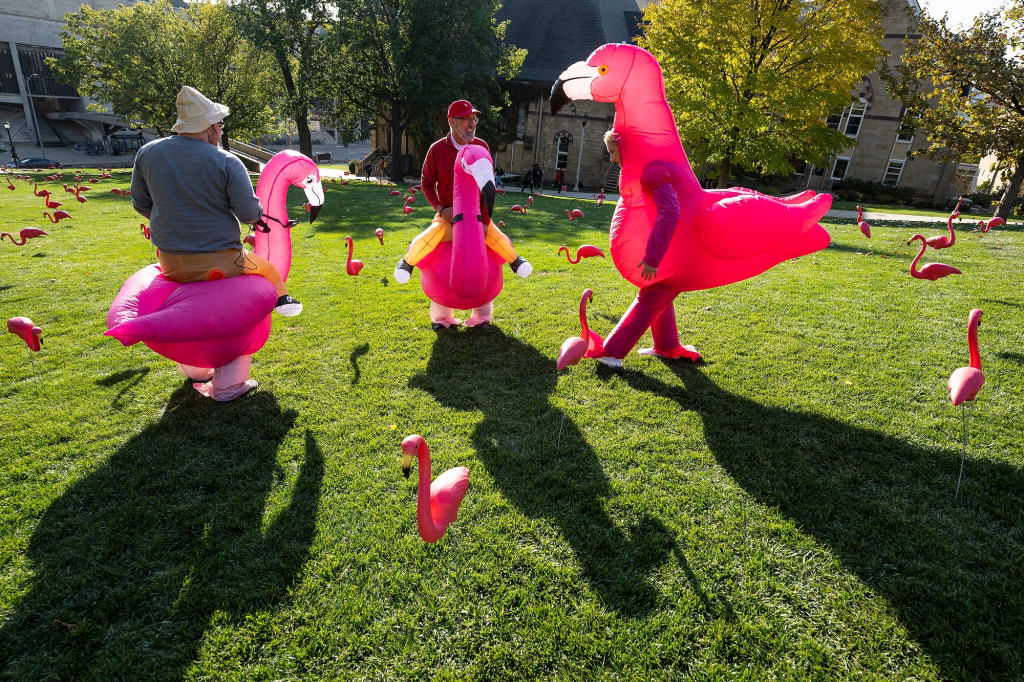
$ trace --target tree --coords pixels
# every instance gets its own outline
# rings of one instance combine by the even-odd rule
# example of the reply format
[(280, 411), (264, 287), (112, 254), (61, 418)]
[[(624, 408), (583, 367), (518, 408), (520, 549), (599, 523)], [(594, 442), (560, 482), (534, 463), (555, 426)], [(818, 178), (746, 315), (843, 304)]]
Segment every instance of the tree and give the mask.
[(312, 158), (312, 142), (309, 125), (312, 81), (324, 75), (319, 58), (323, 53), (322, 44), (326, 29), (331, 22), (334, 11), (332, 3), (326, 0), (282, 0), (270, 3), (259, 0), (238, 0), (232, 7), (241, 31), (251, 42), (271, 54), (281, 75), (286, 94), (285, 108), (295, 122), (299, 139), (300, 152)]
[(232, 111), (228, 121), (231, 136), (246, 138), (263, 132), (274, 116), (267, 103), (272, 102), (277, 80), (267, 76), (268, 61), (240, 36), (231, 21), (226, 4), (222, 1), (194, 4), (182, 11), (175, 10), (168, 0), (159, 0), (110, 10), (94, 10), (84, 5), (79, 12), (66, 15), (66, 24), (61, 33), (65, 55), (49, 62), (61, 81), (75, 84), (80, 94), (110, 105), (116, 113), (154, 128), (162, 136), (177, 120), (174, 95), (182, 85), (192, 85), (212, 99), (228, 106)]
[(763, 173), (791, 173), (793, 158), (821, 165), (851, 142), (845, 135), (824, 125), (825, 118), (849, 105), (853, 88), (865, 74), (872, 72), (883, 55), (879, 5), (875, 0), (667, 0), (650, 4), (644, 12), (645, 33), (637, 42), (654, 54), (663, 67), (667, 94), (682, 138), (695, 159), (719, 165), (718, 187), (725, 187), (734, 165)]
[(506, 102), (498, 78), (510, 79), (519, 72), (526, 52), (504, 43), (505, 24), (498, 24), (493, 17), (500, 7), (500, 0), (352, 0), (339, 6), (339, 20), (330, 33), (331, 76), (321, 82), (332, 86), (323, 96), (347, 105), (350, 111), (375, 111), (390, 127), (392, 160), (390, 166), (392, 179), (400, 182), (404, 169), (402, 138), (408, 130), (422, 143), (441, 128), (447, 106), (456, 99), (469, 99), (489, 117), (497, 116), (492, 112)]
[(1016, 55), (1024, 45), (1024, 0), (1017, 0), (1008, 11), (979, 14), (970, 28), (959, 33), (948, 26), (945, 18), (937, 19), (924, 15), (919, 18), (917, 32), (921, 37), (907, 38), (902, 62), (893, 68), (881, 71), (889, 90), (907, 106), (907, 116), (919, 118), (917, 125), (927, 133), (929, 146), (924, 152), (932, 158), (946, 160), (968, 155), (996, 154), (1011, 174), (995, 214), (1008, 219), (1024, 179), (1024, 65)]

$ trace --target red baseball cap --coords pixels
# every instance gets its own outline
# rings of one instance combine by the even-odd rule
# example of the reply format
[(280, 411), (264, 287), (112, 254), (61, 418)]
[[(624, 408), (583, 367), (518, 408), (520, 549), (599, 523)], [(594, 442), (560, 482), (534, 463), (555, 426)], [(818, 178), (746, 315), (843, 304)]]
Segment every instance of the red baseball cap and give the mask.
[(467, 100), (459, 100), (454, 102), (449, 106), (447, 116), (449, 118), (458, 118), (467, 117), (471, 115), (481, 113), (480, 111), (475, 109)]

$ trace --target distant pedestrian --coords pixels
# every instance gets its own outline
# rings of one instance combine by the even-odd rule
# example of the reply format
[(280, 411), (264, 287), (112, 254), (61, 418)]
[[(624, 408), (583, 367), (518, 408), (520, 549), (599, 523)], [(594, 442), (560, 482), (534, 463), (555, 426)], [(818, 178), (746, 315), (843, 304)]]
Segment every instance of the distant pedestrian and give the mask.
[(554, 184), (559, 194), (561, 194), (563, 188), (564, 180), (564, 169), (558, 168), (555, 175)]

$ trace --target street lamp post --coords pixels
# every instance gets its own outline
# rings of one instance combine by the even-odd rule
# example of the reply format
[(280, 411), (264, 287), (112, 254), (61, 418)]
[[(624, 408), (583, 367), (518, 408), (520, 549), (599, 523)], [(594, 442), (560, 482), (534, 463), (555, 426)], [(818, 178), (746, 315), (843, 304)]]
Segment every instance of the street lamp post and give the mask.
[(37, 142), (42, 152), (43, 146), (39, 129), (37, 116), (36, 114), (33, 97), (30, 86), (31, 79), (38, 77), (38, 73), (32, 73), (26, 80), (26, 88), (28, 95), (33, 121), (37, 138)]
[(10, 122), (5, 120), (4, 125), (9, 141), (11, 148), (12, 162), (16, 168), (20, 162), (20, 160), (16, 152), (15, 146), (12, 139), (10, 131)]
[(581, 124), (582, 128), (578, 156), (576, 178), (575, 185), (573, 189), (574, 193), (579, 191), (579, 181), (581, 165), (583, 146), (585, 135), (585, 130), (588, 120), (587, 114), (584, 113), (581, 120)]

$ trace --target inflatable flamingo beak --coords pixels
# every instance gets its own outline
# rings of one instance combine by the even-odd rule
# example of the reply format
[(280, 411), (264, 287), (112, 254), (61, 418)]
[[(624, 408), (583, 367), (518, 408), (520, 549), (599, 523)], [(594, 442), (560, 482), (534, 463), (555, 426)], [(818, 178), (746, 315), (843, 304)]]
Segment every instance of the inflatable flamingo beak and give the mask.
[(494, 179), (493, 166), (488, 158), (481, 158), (471, 164), (467, 164), (463, 161), (463, 169), (473, 177), (486, 203), (488, 215), (492, 215), (496, 193), (496, 189)]
[(309, 221), (310, 225), (314, 221), (323, 205), (325, 196), (321, 181), (312, 177), (308, 178), (303, 189), (309, 205)]
[(600, 75), (597, 67), (589, 66), (586, 62), (580, 61), (567, 68), (559, 77), (553, 85), (549, 102), (552, 115), (556, 114), (565, 104), (572, 100), (592, 99), (591, 90), (591, 82)]

